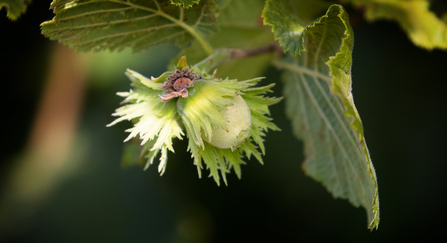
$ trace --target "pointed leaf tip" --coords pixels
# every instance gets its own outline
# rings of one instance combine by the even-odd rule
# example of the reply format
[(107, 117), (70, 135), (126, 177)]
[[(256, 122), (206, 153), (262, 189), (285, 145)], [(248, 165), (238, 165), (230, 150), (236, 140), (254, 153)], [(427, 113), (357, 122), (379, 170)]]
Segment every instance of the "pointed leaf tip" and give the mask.
[(31, 4), (32, 0), (0, 0), (0, 10), (4, 7), (6, 8), (7, 12), (7, 16), (10, 20), (14, 21), (18, 19), (26, 10), (28, 5)]
[(186, 56), (182, 56), (179, 60), (176, 68), (180, 70), (182, 70), (183, 67), (187, 67), (187, 60)]

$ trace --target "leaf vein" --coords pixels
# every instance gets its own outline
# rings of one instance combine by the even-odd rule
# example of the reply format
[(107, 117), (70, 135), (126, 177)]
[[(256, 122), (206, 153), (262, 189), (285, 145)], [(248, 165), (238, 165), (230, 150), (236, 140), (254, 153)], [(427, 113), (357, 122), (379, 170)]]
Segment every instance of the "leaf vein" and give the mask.
[(81, 14), (74, 15), (69, 17), (55, 19), (55, 21), (59, 22), (74, 19), (81, 17), (85, 17), (85, 16), (97, 14), (110, 13), (130, 10), (135, 8), (131, 7), (124, 7), (126, 8), (110, 9), (104, 10), (92, 11)]
[[(330, 109), (331, 108), (340, 124), (342, 125), (343, 129), (349, 138), (354, 148), (358, 148), (358, 145), (354, 140), (351, 133), (349, 131), (346, 127), (344, 121), (348, 122), (347, 121), (342, 119), (339, 115), (336, 109), (331, 102), (329, 98), (321, 85), (317, 78), (313, 77), (314, 81), (321, 92), (326, 101), (329, 105)], [(339, 97), (335, 97), (336, 99)]]
[[(300, 88), (299, 79), (298, 77), (298, 82), (294, 82), (301, 101), (300, 104), (301, 108), (303, 112), (303, 122), (304, 122), (307, 129), (310, 129), (309, 120), (309, 118), (306, 110), (304, 104), (305, 102), (304, 97), (304, 93), (301, 87)], [(315, 145), (312, 136), (306, 136), (309, 138), (311, 147), (310, 145), (311, 152), (308, 156), (309, 160), (313, 157), (315, 156)], [(297, 74), (301, 77), (302, 79), (302, 75), (301, 74)]]
[(315, 56), (314, 65), (315, 66), (314, 68), (317, 73), (318, 71), (318, 66), (319, 54), (321, 50), (322, 45), (325, 39), (326, 34), (328, 30), (327, 27), (327, 22), (328, 22), (327, 18), (323, 18), (325, 19), (324, 25), (324, 29), (320, 42), (316, 51), (314, 55)]
[[(335, 140), (340, 147), (340, 149), (343, 153), (348, 159), (349, 161), (351, 160), (346, 150), (340, 140), (333, 127), (329, 121), (326, 115), (321, 109), (316, 98), (310, 89), (309, 85), (305, 79), (303, 81), (303, 85), (312, 101), (312, 102), (317, 109), (321, 117), (325, 122), (329, 130), (333, 133), (333, 138), (334, 136)], [(355, 172), (354, 170), (355, 174), (358, 174)]]
[(154, 14), (152, 15), (144, 16), (142, 17), (129, 19), (112, 21), (110, 22), (101, 23), (84, 25), (80, 26), (71, 27), (57, 28), (59, 29), (50, 30), (49, 32), (53, 31), (72, 30), (79, 29), (96, 27), (103, 26), (108, 26), (116, 24), (124, 23), (129, 22), (134, 22), (143, 20), (148, 19), (153, 17), (158, 16), (158, 14)]
[[(314, 79), (314, 81), (321, 92), (326, 101), (327, 102), (337, 118), (337, 119), (342, 126), (350, 141), (353, 145), (353, 148), (356, 149), (359, 154), (361, 154), (361, 151), (357, 148), (359, 148), (357, 143), (353, 140), (352, 133), (349, 132), (345, 125), (345, 124), (342, 119), (337, 112), (337, 111), (330, 101), (329, 98), (317, 79)], [(336, 137), (338, 143), (345, 155), (348, 159), (348, 163), (352, 166), (348, 168), (354, 168), (353, 162), (349, 156), (348, 156), (347, 152), (341, 143), (341, 142), (336, 134), (334, 129), (327, 119), (328, 118), (324, 115), (325, 116), (325, 120), (330, 127), (333, 132), (335, 138)], [(362, 197), (359, 198), (363, 199), (366, 199), (366, 190), (361, 190)], [(353, 175), (354, 173), (357, 178), (360, 178), (359, 173), (358, 175), (357, 171), (352, 169)], [(362, 162), (365, 162), (364, 157), (360, 156)], [(321, 112), (320, 114), (324, 114), (320, 107), (318, 107)], [(311, 92), (309, 88), (307, 92)], [(363, 200), (362, 201), (367, 204), (368, 203)], [(312, 97), (314, 97), (313, 95), (312, 93)], [(362, 187), (365, 185), (361, 185)]]
[(100, 40), (109, 38), (114, 37), (120, 36), (133, 34), (143, 32), (150, 31), (158, 29), (164, 29), (162, 28), (173, 27), (177, 25), (175, 24), (171, 24), (169, 25), (159, 26), (142, 29), (134, 31), (130, 31), (118, 34), (109, 35), (101, 37), (96, 38), (91, 40), (76, 43), (76, 45), (81, 45), (94, 42)]

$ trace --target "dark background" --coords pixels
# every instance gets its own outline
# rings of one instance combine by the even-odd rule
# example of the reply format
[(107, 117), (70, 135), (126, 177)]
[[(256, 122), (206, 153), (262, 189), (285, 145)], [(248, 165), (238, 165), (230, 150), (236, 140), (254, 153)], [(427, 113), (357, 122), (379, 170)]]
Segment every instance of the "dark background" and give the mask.
[[(304, 175), (301, 169), (303, 144), (291, 135), (291, 128), (284, 114), (284, 101), (271, 108), (272, 116), (283, 132), (269, 132), (265, 142), (267, 151), (263, 166), (253, 160), (242, 167), (242, 180), (238, 180), (233, 172), (228, 179), (229, 185), (218, 187), (212, 179), (207, 177), (208, 171), (203, 171), (204, 178), (198, 180), (196, 169), (186, 150), (186, 140), (175, 143), (176, 153), (170, 154), (165, 175), (159, 177), (155, 165), (144, 171), (138, 166), (127, 168), (121, 167), (122, 143), (126, 135), (123, 131), (130, 124), (123, 124), (110, 128), (104, 127), (114, 119), (110, 116), (121, 100), (115, 92), (128, 90), (129, 81), (123, 74), (128, 67), (148, 76), (160, 74), (178, 49), (167, 45), (138, 54), (127, 60), (118, 54), (100, 57), (90, 54), (91, 62), (90, 74), (76, 133), (75, 154), (70, 161), (77, 164), (43, 200), (30, 204), (33, 210), (18, 216), (7, 214), (0, 215), (0, 241), (7, 242), (279, 242), (287, 241), (396, 242), (411, 240), (434, 240), (442, 236), (445, 228), (446, 160), (446, 110), (447, 52), (437, 50), (429, 51), (414, 46), (394, 22), (376, 22), (371, 24), (358, 20), (358, 15), (350, 10), (354, 21), (353, 88), (355, 103), (363, 121), (366, 139), (377, 174), (379, 189), (381, 221), (378, 231), (368, 232), (364, 209), (354, 208), (345, 200), (333, 199), (323, 186)], [(8, 21), (4, 8), (0, 13), (0, 59), (2, 63), (0, 69), (2, 108), (2, 135), (0, 179), (2, 191), (6, 193), (10, 173), (27, 149), (27, 142), (44, 88), (49, 69), (51, 54), (57, 44), (40, 35), (39, 24), (53, 16), (48, 6), (51, 1), (35, 1), (17, 22)], [(266, 82), (276, 82), (275, 95), (280, 97), (282, 87), (277, 69), (270, 68), (265, 72)], [(19, 204), (9, 205), (11, 211), (28, 211)], [(114, 66), (103, 62), (113, 60)], [(0, 200), (7, 198), (3, 192)]]

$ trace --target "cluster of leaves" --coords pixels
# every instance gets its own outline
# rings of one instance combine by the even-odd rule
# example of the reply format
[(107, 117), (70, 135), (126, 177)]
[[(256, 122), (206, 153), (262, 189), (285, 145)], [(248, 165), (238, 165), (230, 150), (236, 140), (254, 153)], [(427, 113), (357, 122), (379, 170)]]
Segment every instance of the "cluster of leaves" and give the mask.
[[(379, 223), (379, 205), (376, 175), (367, 149), (360, 117), (355, 107), (351, 90), (351, 74), (353, 35), (347, 14), (343, 7), (324, 0), (112, 0), (54, 0), (51, 6), (56, 16), (51, 20), (41, 24), (42, 33), (49, 38), (68, 45), (79, 51), (120, 50), (127, 47), (136, 51), (163, 43), (175, 43), (183, 49), (179, 56), (186, 55), (191, 64), (205, 59), (212, 63), (209, 57), (215, 55), (215, 48), (246, 48), (262, 46), (276, 40), (287, 54), (281, 57), (273, 54), (262, 55), (247, 59), (229, 59), (224, 55), (219, 57), (222, 62), (216, 76), (243, 79), (258, 77), (270, 62), (284, 70), (282, 78), (285, 85), (284, 93), (286, 105), (286, 112), (292, 123), (295, 135), (304, 142), (306, 158), (303, 167), (307, 174), (324, 185), (334, 196), (347, 199), (355, 206), (361, 206), (366, 209), (370, 229), (377, 228)], [(447, 49), (447, 7), (438, 1), (403, 0), (343, 0), (337, 1), (364, 10), (366, 19), (372, 21), (383, 19), (396, 21), (416, 45), (428, 49), (438, 48)], [(8, 17), (13, 20), (26, 10), (27, 0), (0, 0), (0, 7), (7, 6)], [(153, 146), (157, 141), (153, 140), (145, 146)], [(240, 169), (235, 170), (240, 176)], [(179, 131), (174, 137), (181, 135)]]
[(365, 10), (365, 18), (369, 21), (381, 20), (383, 19), (396, 21), (407, 34), (414, 44), (423, 48), (430, 49), (438, 48), (443, 49), (447, 49), (447, 3), (442, 0), (408, 0), (404, 1), (400, 0), (388, 0), (384, 1), (376, 0), (343, 0), (343, 2), (349, 2), (353, 4), (357, 7)]

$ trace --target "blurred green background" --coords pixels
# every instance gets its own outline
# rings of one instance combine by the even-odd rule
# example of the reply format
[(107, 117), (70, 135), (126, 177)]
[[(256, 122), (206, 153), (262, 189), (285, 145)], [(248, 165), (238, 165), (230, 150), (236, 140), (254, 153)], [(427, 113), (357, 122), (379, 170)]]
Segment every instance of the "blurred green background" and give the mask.
[[(137, 166), (122, 168), (121, 162), (125, 130), (131, 123), (122, 123), (111, 128), (104, 127), (114, 119), (111, 115), (122, 99), (114, 93), (129, 90), (129, 81), (124, 75), (125, 68), (130, 68), (149, 77), (160, 75), (179, 50), (172, 45), (164, 45), (135, 54), (125, 51), (119, 53), (77, 54), (40, 35), (39, 24), (53, 16), (48, 8), (50, 0), (32, 3), (26, 14), (14, 23), (5, 18), (5, 9), (0, 11), (1, 61), (0, 75), (2, 88), (3, 120), (0, 173), (0, 242), (274, 242), (297, 241), (376, 242), (403, 242), (409, 240), (436, 240), (445, 230), (446, 180), (447, 161), (445, 156), (447, 119), (446, 110), (447, 52), (436, 50), (431, 52), (415, 47), (394, 22), (365, 23), (355, 12), (350, 13), (355, 35), (353, 63), (353, 95), (364, 125), (365, 135), (378, 178), (381, 216), (379, 231), (368, 232), (365, 209), (354, 208), (345, 200), (335, 199), (317, 182), (305, 176), (301, 169), (303, 144), (291, 135), (291, 128), (284, 114), (284, 102), (272, 107), (272, 117), (283, 132), (269, 132), (265, 142), (267, 151), (263, 166), (253, 160), (242, 167), (242, 180), (238, 180), (233, 172), (228, 178), (229, 185), (218, 187), (210, 177), (198, 179), (196, 169), (186, 149), (186, 140), (175, 142), (176, 154), (170, 154), (166, 173), (160, 178), (154, 165), (146, 171)], [(274, 96), (281, 96), (280, 72), (272, 67), (266, 70), (264, 83), (276, 82)], [(44, 113), (45, 100), (54, 100), (61, 106)], [(38, 119), (47, 113), (47, 121)]]

